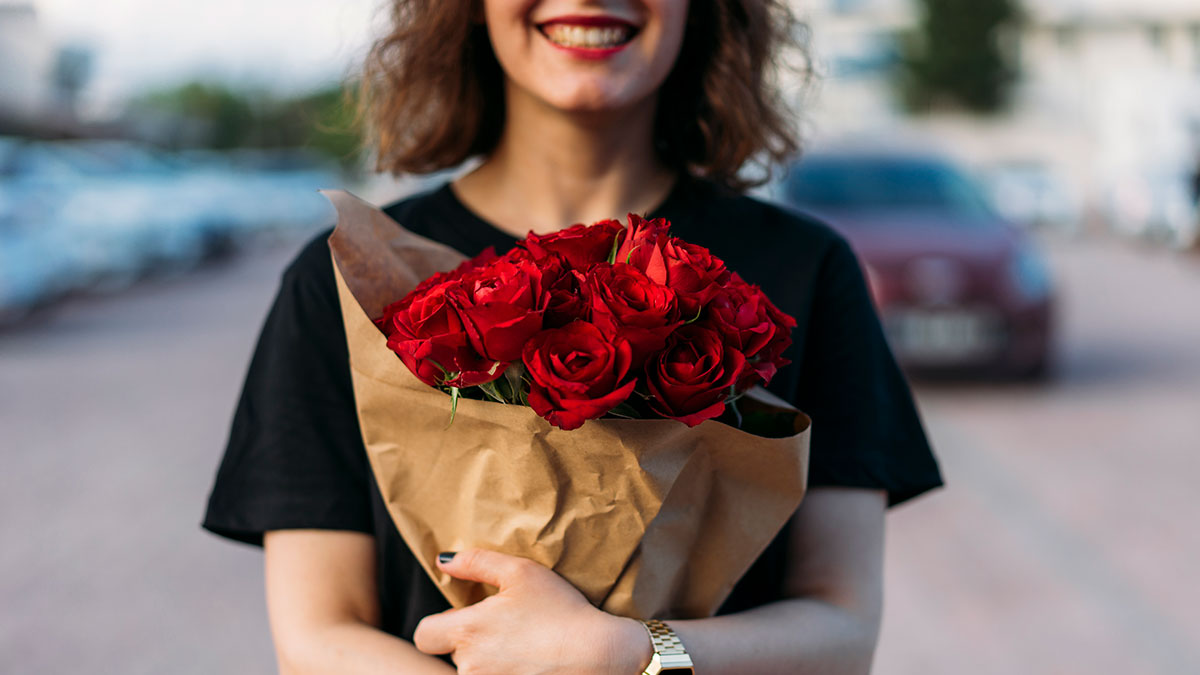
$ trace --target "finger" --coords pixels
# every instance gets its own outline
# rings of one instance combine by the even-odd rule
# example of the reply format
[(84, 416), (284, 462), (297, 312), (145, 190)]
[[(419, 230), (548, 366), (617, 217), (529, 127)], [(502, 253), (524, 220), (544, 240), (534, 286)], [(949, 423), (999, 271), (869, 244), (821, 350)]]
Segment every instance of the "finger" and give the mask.
[(464, 633), (463, 627), (467, 618), (461, 609), (452, 609), (443, 612), (426, 616), (418, 624), (413, 635), (413, 642), (420, 652), (433, 655), (446, 654), (453, 652), (458, 646), (458, 641)]
[(439, 554), (439, 567), (455, 578), (488, 584), (501, 589), (514, 585), (545, 568), (528, 559), (482, 549), (470, 549), (454, 554)]

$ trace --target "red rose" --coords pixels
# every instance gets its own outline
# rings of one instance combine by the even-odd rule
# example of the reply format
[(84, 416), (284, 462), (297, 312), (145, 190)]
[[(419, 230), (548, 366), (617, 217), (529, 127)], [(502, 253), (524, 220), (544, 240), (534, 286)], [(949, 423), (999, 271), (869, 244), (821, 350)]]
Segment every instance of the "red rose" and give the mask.
[(515, 260), (528, 260), (539, 269), (541, 277), (541, 288), (546, 295), (545, 311), (543, 315), (543, 328), (558, 328), (578, 319), (587, 320), (589, 312), (583, 292), (583, 275), (571, 268), (568, 262), (560, 253), (546, 252), (538, 257), (525, 249), (515, 248), (505, 256)]
[(659, 350), (665, 345), (667, 337), (681, 324), (675, 291), (655, 282), (630, 265), (601, 263), (594, 266), (587, 271), (585, 294), (591, 307), (591, 321), (607, 335), (620, 337), (628, 341), (633, 348), (635, 367), (639, 367), (651, 353)]
[(403, 298), (385, 307), (382, 316), (374, 320), (375, 325), (390, 336), (391, 330), (389, 326), (394, 315), (408, 306), (414, 298), (432, 287), (451, 281), (456, 281), (473, 270), (488, 264), (498, 258), (494, 248), (489, 246), (475, 257), (464, 261), (453, 270), (436, 273), (422, 281)]
[(721, 333), (728, 344), (742, 352), (747, 358), (747, 373), (738, 383), (739, 389), (750, 388), (756, 381), (767, 384), (778, 369), (789, 362), (780, 355), (792, 342), (790, 332), (796, 325), (795, 320), (778, 309), (758, 287), (748, 284), (734, 272), (708, 305), (708, 314), (703, 324)]
[(775, 326), (775, 338), (769, 342), (756, 356), (751, 364), (762, 384), (766, 385), (774, 376), (778, 369), (790, 363), (789, 359), (784, 358), (782, 354), (792, 343), (791, 332), (797, 324), (794, 318), (778, 309), (763, 293), (763, 301), (767, 308), (768, 315)]
[(729, 344), (743, 352), (747, 357), (754, 357), (775, 336), (776, 325), (769, 316), (764, 295), (756, 288), (746, 283), (735, 274), (726, 285), (719, 290), (709, 306), (709, 312), (705, 322), (725, 336)]
[(431, 386), (469, 387), (493, 380), (502, 376), (504, 363), (482, 357), (472, 346), (465, 326), (449, 294), (454, 291), (458, 282), (448, 281), (410, 294), (403, 300), (390, 306), (382, 321), (388, 345), (420, 380)]
[(587, 320), (590, 314), (590, 310), (584, 291), (585, 277), (577, 271), (569, 270), (563, 274), (549, 287), (544, 322), (545, 327), (559, 327), (564, 326), (576, 320)]
[(634, 214), (629, 215), (630, 226), (617, 252), (616, 262), (625, 262), (647, 275), (651, 280), (669, 287), (677, 292), (681, 315), (685, 318), (695, 318), (729, 276), (723, 261), (712, 255), (708, 249), (668, 236), (670, 224), (663, 219), (644, 220)]
[(666, 268), (667, 285), (676, 291), (679, 301), (681, 315), (687, 319), (695, 318), (729, 279), (730, 275), (723, 261), (715, 256), (706, 248), (688, 243), (672, 236), (661, 248)]
[(542, 320), (547, 294), (542, 288), (542, 276), (540, 267), (533, 261), (507, 256), (469, 272), (451, 287), (450, 296), (458, 308), (471, 343), (476, 351), (489, 360), (509, 362), (519, 359), (525, 342), (542, 328)]
[(743, 370), (745, 360), (740, 351), (727, 346), (719, 333), (699, 325), (693, 324), (682, 327), (672, 335), (667, 348), (645, 365), (646, 385), (651, 395), (649, 404), (653, 410), (662, 416), (678, 420), (692, 426), (721, 415), (736, 380)]
[(466, 275), (499, 259), (494, 247), (489, 246), (478, 255), (461, 263), (453, 270), (437, 273), (426, 279), (416, 286), (410, 293), (418, 293), (428, 288), (445, 282), (461, 279)]
[(563, 327), (542, 331), (526, 344), (523, 354), (523, 362), (532, 379), (528, 399), (530, 405), (536, 413), (563, 430), (577, 429), (586, 420), (600, 417), (629, 397), (637, 381), (629, 376), (632, 363), (632, 352), (628, 343), (608, 337), (592, 324), (577, 320)]
[(614, 239), (622, 230), (621, 224), (614, 220), (604, 220), (591, 225), (577, 224), (563, 230), (543, 235), (531, 233), (517, 244), (538, 259), (552, 253), (562, 255), (570, 267), (583, 269), (594, 263), (607, 261), (612, 251)]
[(661, 253), (661, 246), (668, 238), (669, 223), (664, 218), (646, 220), (631, 212), (628, 216), (628, 226), (622, 234), (614, 262), (631, 264), (657, 282), (665, 285), (666, 277), (666, 269)]

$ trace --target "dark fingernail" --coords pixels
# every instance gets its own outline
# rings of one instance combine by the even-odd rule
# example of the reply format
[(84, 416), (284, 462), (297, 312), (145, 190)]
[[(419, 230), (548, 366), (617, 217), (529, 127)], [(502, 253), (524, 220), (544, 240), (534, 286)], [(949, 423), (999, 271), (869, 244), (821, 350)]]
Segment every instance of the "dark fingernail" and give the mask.
[(447, 564), (452, 561), (456, 554), (456, 552), (443, 552), (438, 554), (438, 559), (439, 563), (443, 564)]

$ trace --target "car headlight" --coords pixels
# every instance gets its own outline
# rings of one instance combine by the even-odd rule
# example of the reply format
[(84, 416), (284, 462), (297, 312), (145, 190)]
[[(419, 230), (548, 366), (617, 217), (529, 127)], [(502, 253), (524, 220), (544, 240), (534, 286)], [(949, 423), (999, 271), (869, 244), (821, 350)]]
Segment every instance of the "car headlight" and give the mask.
[(1020, 248), (1012, 259), (1010, 270), (1010, 280), (1015, 291), (1023, 299), (1031, 301), (1045, 299), (1051, 292), (1051, 281), (1049, 271), (1041, 256), (1030, 246), (1026, 245)]

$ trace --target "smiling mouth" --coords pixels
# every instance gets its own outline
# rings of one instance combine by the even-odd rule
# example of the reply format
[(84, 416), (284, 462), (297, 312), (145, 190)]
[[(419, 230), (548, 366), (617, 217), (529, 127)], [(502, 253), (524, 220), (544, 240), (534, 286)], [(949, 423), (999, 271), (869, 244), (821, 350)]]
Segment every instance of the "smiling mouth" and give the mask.
[(558, 19), (538, 25), (538, 30), (552, 43), (563, 48), (590, 50), (609, 50), (619, 48), (630, 42), (636, 36), (637, 28), (623, 21), (602, 17), (574, 17)]

